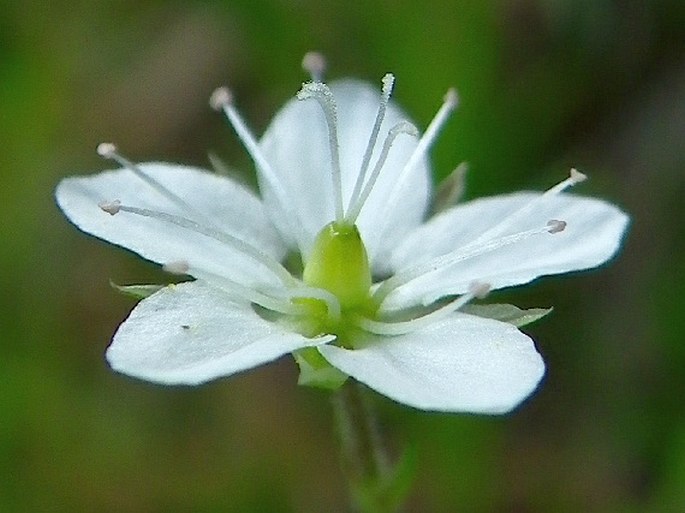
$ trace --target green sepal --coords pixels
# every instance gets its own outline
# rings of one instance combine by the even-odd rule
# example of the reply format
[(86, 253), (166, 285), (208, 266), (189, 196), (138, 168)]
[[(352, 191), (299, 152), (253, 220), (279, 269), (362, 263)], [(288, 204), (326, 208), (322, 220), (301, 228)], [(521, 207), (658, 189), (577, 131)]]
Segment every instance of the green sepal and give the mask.
[(229, 178), (251, 189), (256, 191), (254, 181), (246, 172), (228, 165), (223, 159), (213, 152), (208, 152), (208, 159), (212, 168), (217, 175)]
[(517, 327), (521, 327), (536, 321), (544, 317), (552, 312), (553, 308), (540, 308), (522, 309), (510, 304), (488, 304), (484, 305), (472, 304), (463, 306), (460, 310), (464, 313), (470, 314), (482, 317), (489, 318), (512, 324)]
[(437, 214), (455, 206), (461, 199), (465, 190), (465, 179), (468, 168), (467, 162), (462, 162), (448, 176), (439, 183), (433, 198), (431, 209), (431, 214)]
[(110, 285), (116, 290), (128, 296), (138, 299), (145, 299), (165, 287), (167, 285), (150, 284), (119, 285), (110, 280)]
[(294, 352), (293, 355), (299, 367), (300, 373), (298, 379), (298, 384), (300, 385), (331, 390), (336, 390), (344, 384), (348, 377), (346, 374), (334, 367), (321, 355), (317, 349), (313, 347), (309, 347)]

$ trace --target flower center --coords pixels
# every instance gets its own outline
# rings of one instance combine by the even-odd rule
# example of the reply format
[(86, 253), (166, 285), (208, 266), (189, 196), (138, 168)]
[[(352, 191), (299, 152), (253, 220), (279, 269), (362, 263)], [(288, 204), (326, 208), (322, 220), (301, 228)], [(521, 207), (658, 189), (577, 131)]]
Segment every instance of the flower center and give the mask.
[(309, 286), (322, 288), (330, 292), (337, 297), (343, 312), (351, 310), (366, 310), (370, 302), (370, 290), (372, 279), (367, 253), (359, 232), (356, 226), (334, 221), (325, 226), (318, 235), (314, 243), (313, 249), (304, 268), (303, 281)]
[[(374, 286), (367, 251), (356, 223), (383, 169), (394, 141), (401, 133), (418, 137), (418, 130), (408, 122), (402, 121), (389, 128), (383, 140), (379, 138), (394, 83), (392, 74), (385, 75), (378, 110), (351, 194), (344, 198), (338, 139), (337, 108), (332, 92), (321, 80), (323, 65), (311, 57), (312, 82), (303, 84), (297, 96), (300, 100), (313, 99), (320, 104), (326, 121), (330, 151), (330, 168), (333, 203), (332, 221), (323, 227), (312, 242), (275, 169), (263, 154), (256, 139), (233, 106), (230, 90), (218, 88), (211, 97), (211, 106), (224, 112), (253, 159), (258, 170), (274, 192), (274, 199), (282, 209), (292, 240), (299, 249), (303, 260), (303, 272), (301, 280), (271, 256), (248, 242), (226, 232), (211, 219), (169, 189), (146, 170), (119, 154), (112, 144), (102, 144), (97, 148), (101, 156), (115, 160), (163, 196), (183, 214), (176, 214), (123, 204), (118, 200), (101, 202), (99, 208), (113, 216), (120, 212), (154, 219), (212, 239), (253, 260), (272, 276), (263, 285), (239, 283), (185, 260), (167, 262), (164, 268), (169, 272), (190, 275), (228, 292), (231, 296), (251, 303), (270, 319), (285, 323), (309, 337), (324, 333), (335, 334), (339, 345), (352, 348), (361, 332), (379, 335), (401, 335), (421, 328), (451, 314), (473, 299), (487, 294), (489, 284), (474, 282), (467, 292), (460, 296), (437, 297), (403, 310), (390, 310), (385, 300), (397, 290), (418, 279), (531, 237), (562, 232), (567, 223), (552, 219), (545, 225), (524, 231), (515, 231), (518, 221), (535, 210), (539, 202), (585, 179), (583, 174), (572, 169), (570, 177), (530, 202), (479, 236), (477, 240), (413, 266), (402, 269)], [(385, 214), (400, 206), (398, 194), (412, 169), (426, 153), (457, 102), (456, 92), (449, 90), (438, 112), (398, 175), (393, 186), (387, 191), (386, 212), (375, 213), (381, 223), (380, 235), (384, 233), (389, 216)], [(371, 162), (374, 149), (381, 144), (376, 162)], [(270, 284), (275, 277), (279, 285)]]

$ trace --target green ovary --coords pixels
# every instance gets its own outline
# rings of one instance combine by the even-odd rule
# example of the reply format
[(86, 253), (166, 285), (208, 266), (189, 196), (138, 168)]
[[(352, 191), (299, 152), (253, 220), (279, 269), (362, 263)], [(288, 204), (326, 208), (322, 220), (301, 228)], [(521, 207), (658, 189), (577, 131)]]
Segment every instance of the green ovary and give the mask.
[(368, 302), (370, 289), (372, 281), (367, 254), (359, 232), (356, 226), (332, 222), (324, 227), (317, 237), (310, 257), (304, 268), (303, 279), (306, 284), (328, 290), (337, 297), (343, 310), (357, 307)]
[(301, 304), (305, 304), (312, 310), (308, 317), (306, 331), (310, 332), (314, 331), (332, 333), (338, 336), (340, 345), (351, 346), (350, 336), (356, 329), (350, 318), (359, 315), (372, 318), (376, 309), (370, 295), (372, 280), (368, 257), (357, 226), (333, 222), (324, 227), (318, 235), (309, 258), (304, 268), (303, 279), (307, 285), (327, 290), (337, 298), (340, 304), (341, 316), (339, 320), (331, 319), (323, 303), (315, 299), (300, 299), (295, 301)]

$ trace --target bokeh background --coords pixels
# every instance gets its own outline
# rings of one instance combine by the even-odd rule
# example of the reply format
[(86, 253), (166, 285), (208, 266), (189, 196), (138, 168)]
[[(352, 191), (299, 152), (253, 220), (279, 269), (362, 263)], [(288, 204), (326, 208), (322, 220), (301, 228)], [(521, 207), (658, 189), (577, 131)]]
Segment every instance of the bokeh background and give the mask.
[(572, 164), (591, 176), (578, 192), (613, 200), (632, 215), (633, 223), (621, 255), (605, 269), (544, 280), (520, 290), (500, 292), (491, 298), (527, 307), (555, 305), (554, 315), (528, 328), (548, 363), (548, 375), (538, 393), (511, 415), (500, 417), (427, 414), (375, 397), (382, 425), (396, 445), (411, 444), (417, 449), (416, 479), (408, 510), (438, 512), (680, 512), (685, 505), (685, 381), (683, 232), (685, 151), (685, 3), (681, 0), (458, 0), (323, 2), (313, 0), (107, 1), (0, 1), (0, 512), (338, 512), (348, 508), (327, 394), (295, 386), (296, 368), (289, 360), (199, 388), (162, 388), (111, 373), (102, 357), (111, 335), (134, 303), (110, 289), (109, 280), (124, 283), (165, 280), (156, 267), (76, 231), (54, 205), (53, 190), (60, 177), (106, 168), (94, 151), (97, 142), (114, 141), (131, 159), (173, 161), (207, 166), (209, 151), (251, 174), (251, 163), (220, 116), (208, 109), (207, 100), (215, 85), (230, 84), (247, 119), (260, 134), (277, 108), (294, 94), (305, 77), (299, 62), (306, 50), (317, 49), (328, 55), (331, 78), (351, 75), (377, 82), (387, 70), (397, 74), (396, 99), (425, 128), (449, 86), (457, 86), (463, 102), (433, 151), (436, 181), (464, 159), (470, 163), (468, 197), (526, 188), (543, 189), (562, 179)]

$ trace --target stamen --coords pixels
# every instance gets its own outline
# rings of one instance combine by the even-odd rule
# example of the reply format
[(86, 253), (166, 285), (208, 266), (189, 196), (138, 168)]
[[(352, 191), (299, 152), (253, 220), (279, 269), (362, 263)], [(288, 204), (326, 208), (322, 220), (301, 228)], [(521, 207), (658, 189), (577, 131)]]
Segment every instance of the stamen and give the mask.
[(302, 61), (302, 68), (309, 73), (313, 82), (323, 82), (323, 78), (327, 67), (327, 63), (325, 58), (321, 53), (314, 51), (310, 51), (305, 54)]
[(213, 109), (224, 113), (242, 143), (255, 163), (260, 169), (272, 186), (275, 191), (282, 191), (279, 181), (274, 171), (262, 153), (256, 140), (244, 121), (233, 105), (233, 96), (230, 90), (225, 87), (220, 87), (213, 92), (210, 98), (210, 104)]
[(188, 274), (190, 267), (189, 263), (183, 259), (178, 261), (174, 261), (166, 263), (162, 266), (163, 270), (172, 274), (183, 275)]
[(439, 308), (427, 314), (411, 320), (397, 322), (377, 321), (360, 317), (356, 319), (357, 325), (363, 329), (375, 334), (390, 336), (406, 334), (428, 326), (447, 317), (464, 306), (475, 298), (482, 298), (487, 295), (491, 287), (490, 284), (475, 282), (471, 284), (467, 293)]
[(212, 224), (209, 219), (157, 180), (145, 172), (137, 165), (119, 153), (116, 146), (111, 143), (100, 143), (97, 147), (96, 151), (102, 158), (113, 160), (123, 167), (131, 171), (138, 177), (163, 196), (187, 212), (200, 219), (207, 224)]
[(320, 82), (315, 82), (311, 83), (305, 83), (297, 94), (298, 99), (302, 100), (311, 99), (316, 99), (323, 111), (328, 128), (328, 135), (331, 158), (333, 188), (335, 212), (335, 220), (339, 222), (344, 222), (344, 216), (342, 192), (342, 183), (339, 154), (339, 149), (337, 131), (337, 109), (333, 95), (330, 89), (327, 85)]
[(112, 143), (101, 143), (96, 147), (96, 151), (100, 157), (108, 159), (112, 159), (116, 153), (116, 146)]
[(381, 99), (376, 117), (369, 140), (361, 165), (360, 169), (348, 206), (348, 212), (347, 216), (349, 217), (349, 210), (356, 204), (364, 182), (372, 154), (376, 144), (379, 131), (383, 121), (394, 85), (395, 77), (389, 73), (382, 78), (382, 92)]
[(241, 180), (235, 175), (239, 174), (233, 171), (216, 153), (212, 152), (208, 152), (207, 156), (210, 163), (212, 167), (214, 172), (219, 176), (230, 177), (237, 181)]
[(468, 163), (462, 162), (445, 178), (440, 182), (434, 195), (431, 211), (432, 215), (442, 212), (454, 206), (459, 202), (463, 195), (465, 190), (466, 175), (468, 171)]
[(210, 105), (215, 110), (223, 112), (264, 179), (268, 182), (280, 207), (286, 215), (285, 222), (289, 225), (290, 233), (295, 235), (300, 251), (304, 251), (306, 238), (302, 224), (297, 213), (292, 207), (292, 202), (288, 200), (285, 190), (276, 173), (263, 154), (256, 139), (234, 106), (232, 93), (227, 87), (220, 87), (213, 92), (210, 98)]
[(377, 180), (381, 170), (387, 159), (388, 154), (393, 143), (397, 136), (401, 134), (405, 134), (414, 136), (418, 136), (418, 129), (412, 124), (406, 121), (403, 121), (393, 126), (388, 133), (377, 162), (363, 190), (356, 203), (352, 204), (345, 218), (346, 223), (352, 224), (355, 222), (371, 192)]
[(458, 263), (496, 250), (500, 248), (520, 242), (534, 236), (545, 233), (555, 234), (563, 231), (566, 225), (565, 221), (550, 220), (544, 227), (533, 229), (494, 239), (483, 242), (476, 241), (456, 250), (434, 258), (425, 263), (417, 265), (404, 271), (399, 272), (383, 282), (373, 294), (373, 300), (380, 306), (390, 293), (414, 280)]
[(545, 192), (544, 195), (554, 195), (564, 191), (568, 188), (582, 182), (586, 181), (588, 177), (583, 173), (572, 167), (569, 173), (569, 177), (558, 184)]
[(297, 282), (287, 270), (282, 265), (267, 254), (238, 238), (212, 228), (203, 226), (191, 220), (175, 215), (143, 208), (124, 205), (117, 204), (117, 212), (126, 212), (170, 223), (193, 232), (200, 234), (226, 244), (235, 250), (257, 261), (269, 270), (287, 286), (291, 286)]
[(189, 265), (187, 273), (195, 277), (238, 297), (239, 298), (251, 303), (256, 304), (266, 309), (288, 315), (302, 315), (306, 313), (306, 309), (299, 305), (295, 304), (290, 301), (273, 297), (251, 288), (247, 287), (227, 278)]
[(444, 96), (443, 103), (419, 141), (419, 143), (405, 165), (397, 183), (398, 184), (405, 179), (411, 170), (415, 167), (418, 162), (427, 152), (435, 141), (437, 136), (444, 126), (450, 115), (456, 108), (459, 101), (456, 89), (450, 88)]
[(385, 210), (382, 216), (383, 224), (380, 233), (384, 233), (387, 227), (390, 217), (389, 213), (394, 211), (398, 207), (397, 203), (399, 200), (399, 192), (406, 181), (418, 163), (426, 154), (434, 142), (438, 134), (444, 126), (450, 115), (456, 108), (459, 102), (458, 95), (456, 89), (450, 88), (444, 96), (443, 103), (424, 133), (412, 154), (404, 166), (389, 194), (389, 198), (386, 204)]
[(312, 287), (306, 287), (299, 286), (284, 290), (286, 295), (290, 300), (295, 299), (313, 299), (321, 301), (326, 305), (329, 315), (333, 321), (339, 320), (341, 315), (341, 307), (337, 297), (335, 295), (324, 289)]
[[(264, 292), (247, 287), (225, 277), (191, 266), (187, 262), (183, 262), (187, 265), (185, 273), (213, 284), (219, 284), (220, 288), (235, 294), (241, 298), (269, 310), (289, 315), (305, 315), (309, 312), (306, 307), (293, 302), (293, 299), (303, 298), (319, 300), (325, 304), (329, 314), (334, 321), (339, 319), (341, 312), (340, 305), (336, 297), (326, 290), (310, 287), (295, 285), (291, 288), (281, 289)], [(270, 295), (274, 292), (278, 297)]]
[(554, 233), (558, 233), (562, 231), (566, 228), (567, 224), (565, 221), (557, 220), (551, 220), (546, 224), (549, 228), (548, 232), (554, 234)]
[(469, 287), (469, 291), (473, 296), (474, 298), (481, 299), (485, 298), (489, 293), (491, 289), (491, 284), (487, 283), (477, 282), (472, 282)]
[(508, 216), (502, 221), (480, 235), (475, 242), (481, 242), (488, 239), (499, 236), (503, 233), (522, 217), (528, 214), (539, 206), (545, 200), (550, 197), (558, 194), (573, 186), (586, 180), (587, 176), (574, 168), (572, 168), (567, 178), (536, 197)]
[(232, 105), (233, 101), (233, 96), (231, 91), (226, 87), (220, 87), (215, 89), (210, 96), (209, 103), (211, 108), (218, 112), (223, 112), (227, 105)]
[(121, 203), (118, 199), (110, 202), (104, 201), (99, 203), (98, 206), (104, 211), (111, 215), (116, 215), (120, 210)]

